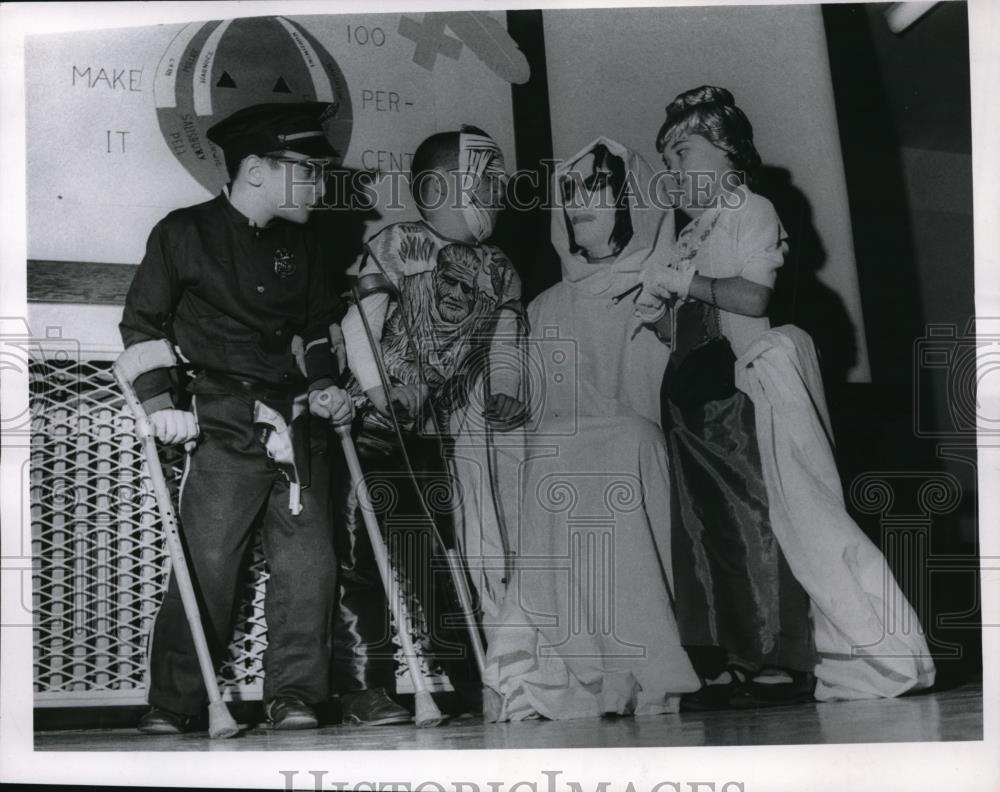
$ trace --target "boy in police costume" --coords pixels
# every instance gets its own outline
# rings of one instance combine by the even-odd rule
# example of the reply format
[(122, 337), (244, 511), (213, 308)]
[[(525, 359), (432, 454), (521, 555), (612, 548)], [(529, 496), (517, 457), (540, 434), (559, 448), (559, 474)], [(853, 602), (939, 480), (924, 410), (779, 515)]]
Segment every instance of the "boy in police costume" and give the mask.
[[(125, 346), (153, 339), (170, 339), (193, 374), (189, 405), (175, 389), (177, 371), (155, 370), (136, 379), (135, 388), (161, 443), (185, 443), (189, 451), (181, 490), (179, 516), (206, 634), (217, 659), (231, 641), (237, 595), (254, 526), (259, 524), (270, 571), (265, 608), (269, 642), (265, 654), (264, 701), (268, 720), (275, 730), (317, 727), (314, 707), (329, 698), (331, 627), (336, 590), (327, 446), (329, 423), (350, 421), (353, 407), (345, 392), (334, 385), (338, 364), (330, 330), (344, 313), (313, 238), (304, 225), (323, 194), (325, 165), (337, 156), (323, 131), (323, 123), (336, 113), (335, 105), (312, 102), (257, 105), (240, 110), (210, 129), (207, 136), (223, 150), (231, 182), (222, 194), (207, 202), (172, 212), (155, 226), (128, 294), (120, 329)], [(190, 730), (206, 706), (206, 693), (173, 575), (151, 635), (149, 709), (138, 728), (149, 734), (175, 734)], [(291, 346), (295, 335), (305, 341), (297, 358)]]

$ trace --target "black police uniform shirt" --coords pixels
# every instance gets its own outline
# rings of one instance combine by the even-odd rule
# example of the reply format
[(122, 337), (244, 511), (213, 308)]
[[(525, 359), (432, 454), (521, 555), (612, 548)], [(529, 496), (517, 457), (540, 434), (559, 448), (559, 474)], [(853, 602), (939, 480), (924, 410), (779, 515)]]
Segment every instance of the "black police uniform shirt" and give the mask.
[[(342, 318), (343, 306), (320, 259), (314, 235), (303, 226), (276, 219), (264, 227), (256, 227), (232, 205), (224, 193), (210, 201), (171, 212), (154, 227), (127, 296), (120, 331), (125, 347), (146, 340), (167, 338), (176, 344), (195, 371), (216, 372), (282, 388), (299, 386), (320, 387), (333, 383), (337, 367), (328, 342), (328, 326)], [(156, 370), (138, 377), (134, 387), (147, 412), (173, 405), (170, 371)], [(324, 342), (311, 347), (306, 359), (307, 378), (303, 378), (291, 351), (291, 339), (298, 333), (307, 346), (314, 341)]]

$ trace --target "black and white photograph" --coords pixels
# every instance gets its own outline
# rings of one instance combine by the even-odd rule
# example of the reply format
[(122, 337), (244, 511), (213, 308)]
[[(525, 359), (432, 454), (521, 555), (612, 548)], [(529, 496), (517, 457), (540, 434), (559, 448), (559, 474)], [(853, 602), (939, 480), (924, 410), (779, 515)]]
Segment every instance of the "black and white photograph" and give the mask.
[(2, 780), (6, 783), (335, 790), (541, 792), (997, 789), (1000, 779), (996, 681), (1000, 588), (998, 520), (1000, 304), (998, 10), (989, 0), (922, 2), (366, 3), (290, 2), (3, 4), (0, 374), (2, 387)]

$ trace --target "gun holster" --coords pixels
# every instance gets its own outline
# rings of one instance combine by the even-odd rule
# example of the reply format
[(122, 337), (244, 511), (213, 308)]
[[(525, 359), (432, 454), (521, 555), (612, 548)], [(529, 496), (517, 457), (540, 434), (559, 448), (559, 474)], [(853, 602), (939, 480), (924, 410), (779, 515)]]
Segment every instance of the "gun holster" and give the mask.
[(294, 400), (291, 423), (277, 410), (260, 400), (255, 400), (253, 418), (258, 441), (290, 484), (289, 507), (292, 514), (299, 514), (302, 509), (300, 498), (302, 488), (310, 485), (309, 445), (309, 415), (305, 398)]

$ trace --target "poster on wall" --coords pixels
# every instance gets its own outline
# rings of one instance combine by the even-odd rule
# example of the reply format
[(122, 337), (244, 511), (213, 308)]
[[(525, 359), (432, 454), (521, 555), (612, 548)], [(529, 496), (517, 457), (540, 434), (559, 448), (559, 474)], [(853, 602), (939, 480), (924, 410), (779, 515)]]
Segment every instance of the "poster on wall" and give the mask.
[[(136, 264), (141, 259), (148, 231), (173, 208), (210, 199), (228, 181), (220, 150), (206, 138), (207, 129), (240, 108), (267, 102), (325, 101), (338, 107), (327, 133), (349, 171), (367, 175), (368, 199), (370, 228), (356, 230), (367, 237), (381, 224), (414, 217), (397, 177), (408, 172), (411, 155), (421, 140), (432, 133), (470, 123), (487, 131), (513, 156), (513, 134), (510, 85), (528, 80), (528, 62), (505, 30), (503, 11), (361, 15), (262, 16), (30, 37), (25, 46), (26, 98), (28, 260)], [(360, 240), (345, 241), (360, 251)]]

